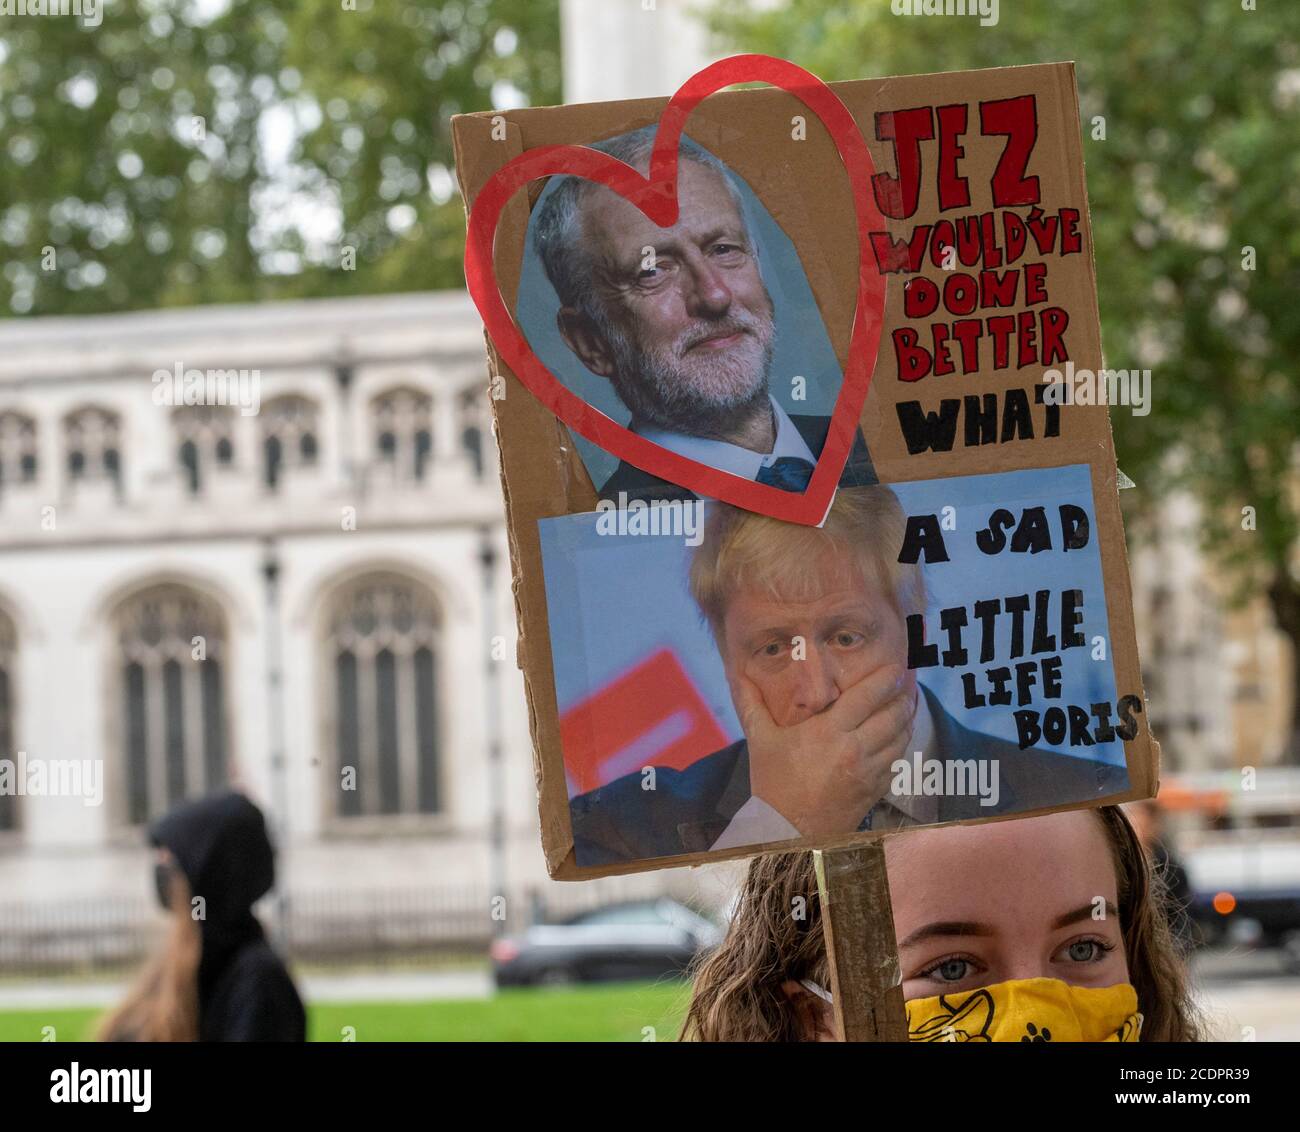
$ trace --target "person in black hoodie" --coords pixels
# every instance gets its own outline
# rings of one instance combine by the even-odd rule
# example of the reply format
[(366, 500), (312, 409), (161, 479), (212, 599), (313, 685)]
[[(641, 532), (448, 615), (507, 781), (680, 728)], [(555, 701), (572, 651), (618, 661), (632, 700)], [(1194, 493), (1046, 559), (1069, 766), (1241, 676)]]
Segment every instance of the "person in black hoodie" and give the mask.
[(166, 941), (150, 961), (128, 999), (107, 1018), (100, 1030), (102, 1041), (305, 1041), (305, 1010), (288, 971), (268, 942), (251, 906), (274, 885), (274, 854), (261, 811), (241, 793), (225, 792), (177, 807), (153, 824), (149, 837), (160, 852), (155, 874), (159, 897), (173, 921)]

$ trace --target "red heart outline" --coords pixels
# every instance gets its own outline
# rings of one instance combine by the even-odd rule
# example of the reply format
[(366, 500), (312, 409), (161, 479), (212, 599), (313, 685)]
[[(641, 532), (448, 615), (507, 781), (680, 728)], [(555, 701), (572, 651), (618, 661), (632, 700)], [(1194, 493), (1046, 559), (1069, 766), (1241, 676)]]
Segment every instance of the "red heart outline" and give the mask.
[[(859, 126), (838, 96), (816, 76), (790, 62), (765, 55), (745, 54), (719, 61), (698, 72), (674, 94), (659, 119), (647, 177), (610, 155), (582, 145), (552, 145), (529, 150), (506, 163), (485, 182), (469, 213), (465, 265), (468, 288), (491, 339), (510, 369), (562, 422), (599, 447), (649, 473), (697, 493), (784, 520), (816, 526), (824, 519), (849, 453), (873, 373), (882, 332), (886, 281), (870, 262), (868, 231), (885, 227), (870, 190), (874, 167)], [(795, 96), (822, 121), (836, 147), (852, 188), (859, 249), (858, 291), (848, 358), (824, 447), (805, 491), (799, 494), (747, 480), (680, 455), (631, 432), (565, 387), (535, 354), (504, 302), (495, 274), (493, 248), (499, 217), (514, 193), (535, 179), (554, 174), (574, 174), (602, 184), (626, 198), (661, 228), (675, 224), (679, 210), (676, 194), (679, 139), (688, 116), (703, 99), (730, 85), (763, 80)]]

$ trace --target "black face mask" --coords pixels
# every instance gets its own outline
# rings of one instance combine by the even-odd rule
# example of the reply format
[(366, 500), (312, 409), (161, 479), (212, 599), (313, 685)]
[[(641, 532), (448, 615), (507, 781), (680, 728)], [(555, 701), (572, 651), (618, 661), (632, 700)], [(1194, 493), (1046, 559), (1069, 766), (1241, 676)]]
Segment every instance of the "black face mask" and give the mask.
[(154, 877), (157, 896), (162, 907), (167, 910), (170, 905), (174, 867), (166, 862), (159, 861), (154, 864)]

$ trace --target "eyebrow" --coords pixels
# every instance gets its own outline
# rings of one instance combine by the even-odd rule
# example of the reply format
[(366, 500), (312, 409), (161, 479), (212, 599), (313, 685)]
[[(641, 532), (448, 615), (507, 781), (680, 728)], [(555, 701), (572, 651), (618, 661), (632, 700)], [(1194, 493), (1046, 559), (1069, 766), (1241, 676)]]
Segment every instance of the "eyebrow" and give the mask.
[(935, 937), (971, 936), (978, 937), (988, 937), (994, 934), (990, 926), (976, 922), (962, 921), (941, 921), (925, 925), (915, 931), (898, 944), (900, 949), (916, 944)]
[[(924, 925), (897, 944), (900, 949), (937, 937), (956, 937), (960, 936), (989, 937), (995, 933), (988, 925), (967, 921), (942, 921)], [(1092, 918), (1094, 905), (1090, 902), (1060, 916), (1053, 921), (1052, 928), (1056, 930), (1080, 921)], [(1107, 916), (1118, 917), (1118, 910), (1108, 900), (1105, 905)]]
[[(751, 242), (742, 220), (733, 226), (730, 222), (717, 225), (707, 230), (705, 236), (699, 239), (678, 233), (650, 245), (655, 251), (656, 258), (668, 258), (675, 254), (682, 242), (701, 247), (706, 247), (721, 240), (726, 240), (743, 245), (747, 251), (751, 249)], [(639, 248), (624, 259), (614, 256), (615, 271), (624, 276), (630, 276), (640, 273), (643, 256)]]
[[(1093, 918), (1094, 902), (1089, 902), (1077, 908), (1058, 917), (1052, 924), (1053, 930), (1062, 928), (1083, 920)], [(1104, 907), (1107, 917), (1118, 917), (1118, 912), (1114, 904), (1106, 900)]]
[(698, 245), (706, 246), (728, 238), (733, 242), (739, 242), (748, 244), (748, 233), (744, 226), (743, 220), (737, 218), (734, 223), (730, 221), (717, 224), (712, 228), (707, 230), (703, 238), (695, 241)]
[[(864, 612), (854, 604), (827, 614), (817, 621), (810, 634), (815, 638), (846, 626), (858, 629), (869, 638), (879, 631), (879, 619), (868, 612)], [(797, 626), (777, 624), (757, 629), (743, 638), (744, 645), (752, 649), (772, 639), (791, 641), (797, 634)]]

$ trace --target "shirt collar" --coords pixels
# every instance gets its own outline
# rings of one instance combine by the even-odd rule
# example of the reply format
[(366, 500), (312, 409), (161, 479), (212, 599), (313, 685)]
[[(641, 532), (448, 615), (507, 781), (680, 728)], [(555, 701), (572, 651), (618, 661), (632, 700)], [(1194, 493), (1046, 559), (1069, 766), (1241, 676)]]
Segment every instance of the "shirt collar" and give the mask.
[(756, 480), (761, 468), (772, 466), (781, 457), (801, 458), (815, 465), (817, 459), (784, 409), (769, 395), (776, 425), (776, 436), (772, 451), (766, 455), (725, 441), (685, 435), (652, 425), (636, 425), (633, 430), (646, 439), (682, 456), (751, 481)]
[[(934, 722), (924, 690), (918, 683), (916, 689), (916, 707), (912, 735), (903, 757), (910, 759), (919, 754), (922, 759), (930, 757), (934, 743)], [(935, 823), (938, 819), (938, 798), (921, 794), (899, 795), (890, 792), (882, 799), (917, 823)]]

